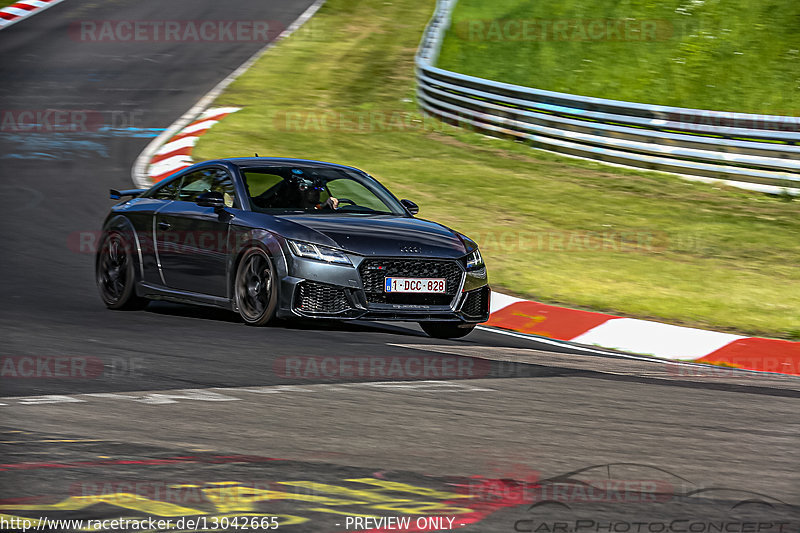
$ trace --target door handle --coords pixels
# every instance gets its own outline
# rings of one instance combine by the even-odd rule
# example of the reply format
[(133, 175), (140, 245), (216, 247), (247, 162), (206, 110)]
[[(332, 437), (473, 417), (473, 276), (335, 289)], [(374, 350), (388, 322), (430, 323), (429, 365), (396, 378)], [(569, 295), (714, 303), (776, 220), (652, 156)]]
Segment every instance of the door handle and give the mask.
[(166, 230), (170, 229), (171, 226), (172, 225), (166, 222), (159, 222), (158, 224), (158, 228), (162, 230)]

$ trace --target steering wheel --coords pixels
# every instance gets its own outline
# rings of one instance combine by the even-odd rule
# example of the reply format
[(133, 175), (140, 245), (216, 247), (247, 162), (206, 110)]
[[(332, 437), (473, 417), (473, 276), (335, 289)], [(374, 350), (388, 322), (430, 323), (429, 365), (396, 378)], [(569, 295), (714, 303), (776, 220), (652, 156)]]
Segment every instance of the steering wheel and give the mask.
[(353, 200), (346, 198), (337, 198), (339, 203), (339, 204), (346, 203), (352, 205), (357, 205)]

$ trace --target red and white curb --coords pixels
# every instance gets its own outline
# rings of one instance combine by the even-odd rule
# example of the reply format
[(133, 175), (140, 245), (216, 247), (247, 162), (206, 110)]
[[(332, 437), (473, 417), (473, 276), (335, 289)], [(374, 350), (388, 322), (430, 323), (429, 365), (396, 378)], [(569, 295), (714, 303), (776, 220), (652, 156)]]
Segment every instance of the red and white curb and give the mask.
[(612, 315), (553, 306), (525, 300), (493, 292), (490, 319), (485, 325), (584, 345), (595, 346), (667, 359), (703, 363), (722, 364), (744, 369), (795, 375), (800, 375), (800, 342), (741, 336)]
[(2, 29), (55, 5), (64, 0), (24, 0), (0, 9), (0, 29)]
[(235, 107), (209, 108), (202, 113), (191, 123), (179, 131), (166, 143), (154, 152), (149, 162), (147, 173), (148, 182), (155, 183), (193, 164), (191, 153), (200, 136), (206, 132), (226, 116), (241, 109)]

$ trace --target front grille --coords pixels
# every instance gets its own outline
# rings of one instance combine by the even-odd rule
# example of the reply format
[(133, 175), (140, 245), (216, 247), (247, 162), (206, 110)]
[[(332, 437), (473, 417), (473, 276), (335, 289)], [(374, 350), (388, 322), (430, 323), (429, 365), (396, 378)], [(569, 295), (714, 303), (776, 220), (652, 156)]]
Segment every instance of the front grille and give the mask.
[[(423, 305), (449, 305), (458, 291), (461, 283), (463, 271), (458, 262), (449, 260), (403, 259), (366, 259), (359, 265), (359, 271), (368, 303)], [(446, 282), (444, 294), (384, 293), (385, 277), (430, 278), (444, 278)]]
[(351, 308), (343, 288), (309, 281), (300, 283), (295, 304), (295, 308), (305, 313), (326, 314), (336, 314), (347, 310)]
[(489, 287), (483, 287), (483, 288), (467, 293), (465, 300), (462, 306), (462, 312), (464, 316), (478, 318), (484, 317), (488, 311)]

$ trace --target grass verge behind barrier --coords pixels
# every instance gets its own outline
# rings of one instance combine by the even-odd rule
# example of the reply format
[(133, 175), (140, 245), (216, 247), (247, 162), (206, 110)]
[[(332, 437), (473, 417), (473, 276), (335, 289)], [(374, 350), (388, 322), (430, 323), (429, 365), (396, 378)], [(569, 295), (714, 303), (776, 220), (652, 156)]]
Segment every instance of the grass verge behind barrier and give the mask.
[(475, 238), (481, 245), (495, 289), (541, 301), (701, 327), (800, 339), (800, 215), (800, 203), (736, 190), (686, 182), (673, 176), (624, 170), (533, 150), (522, 144), (486, 137), (420, 116), (413, 98), (413, 54), (435, 4), (416, 0), (329, 0), (305, 28), (279, 45), (239, 79), (214, 104), (244, 107), (202, 136), (194, 153), (196, 160), (250, 155), (298, 157), (345, 163), (365, 169), (387, 185), (398, 197), (412, 199), (421, 205), (421, 216), (444, 223)]
[(438, 66), (458, 72), (541, 89), (627, 101), (702, 109), (800, 116), (800, 36), (796, 21), (800, 20), (800, 2), (789, 0), (762, 2), (755, 0), (667, 0), (656, 2), (635, 2), (612, 0), (459, 0), (453, 14), (453, 21), (445, 39)]

